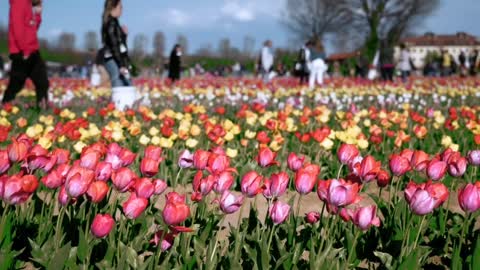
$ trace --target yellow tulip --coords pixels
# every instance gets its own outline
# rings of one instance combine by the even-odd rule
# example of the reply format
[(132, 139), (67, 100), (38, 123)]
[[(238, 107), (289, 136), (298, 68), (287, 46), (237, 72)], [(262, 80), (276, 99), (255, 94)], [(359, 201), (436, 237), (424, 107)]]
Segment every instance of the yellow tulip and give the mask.
[(238, 154), (238, 150), (237, 149), (227, 148), (226, 151), (226, 155), (231, 158), (235, 158)]
[(81, 153), (83, 149), (83, 148), (87, 146), (84, 142), (80, 141), (78, 142), (74, 145), (74, 148), (77, 153)]
[(149, 133), (152, 137), (158, 135), (160, 131), (155, 127), (151, 127), (149, 130)]
[(357, 144), (360, 149), (367, 149), (369, 145), (369, 142), (368, 141), (364, 139), (361, 139), (357, 141)]
[(196, 136), (200, 135), (201, 131), (200, 127), (198, 125), (194, 124), (190, 129), (190, 133), (192, 136)]
[(147, 136), (143, 134), (142, 134), (139, 140), (139, 142), (141, 145), (145, 145), (144, 146), (149, 144), (150, 142), (150, 138)]
[(42, 146), (43, 148), (48, 150), (52, 145), (52, 141), (48, 138), (44, 137), (42, 137), (38, 140), (38, 144)]
[(191, 138), (187, 140), (185, 144), (186, 144), (186, 146), (190, 148), (194, 148), (198, 145), (198, 141), (195, 139), (194, 139)]

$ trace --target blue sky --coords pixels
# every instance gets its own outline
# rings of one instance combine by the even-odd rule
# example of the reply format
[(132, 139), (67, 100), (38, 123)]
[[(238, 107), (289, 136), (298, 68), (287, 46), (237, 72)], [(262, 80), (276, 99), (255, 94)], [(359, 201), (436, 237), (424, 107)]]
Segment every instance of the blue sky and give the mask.
[[(186, 35), (189, 40), (190, 51), (209, 45), (215, 50), (218, 46), (220, 38), (229, 37), (234, 45), (242, 49), (244, 36), (249, 35), (255, 38), (257, 49), (265, 38), (271, 38), (275, 44), (282, 46), (288, 45), (291, 36), (281, 23), (281, 18), (285, 0), (179, 0), (175, 1), (155, 0), (124, 0), (124, 15), (121, 19), (121, 23), (127, 25), (130, 30), (130, 42), (135, 34), (143, 32), (149, 36), (149, 46), (151, 42), (151, 37), (155, 31), (160, 30), (166, 34), (168, 51), (179, 33)], [(83, 36), (86, 31), (99, 29), (100, 19), (104, 0), (84, 0), (80, 1), (64, 0), (44, 0), (44, 21), (40, 32), (41, 36), (54, 40), (61, 31), (74, 32), (77, 36), (77, 47), (83, 47)], [(480, 37), (480, 30), (477, 17), (480, 13), (480, 0), (442, 0), (441, 8), (418, 29), (419, 34), (430, 30), (436, 33), (454, 33), (458, 31), (465, 31)], [(6, 24), (8, 20), (8, 0), (0, 0), (0, 23)]]

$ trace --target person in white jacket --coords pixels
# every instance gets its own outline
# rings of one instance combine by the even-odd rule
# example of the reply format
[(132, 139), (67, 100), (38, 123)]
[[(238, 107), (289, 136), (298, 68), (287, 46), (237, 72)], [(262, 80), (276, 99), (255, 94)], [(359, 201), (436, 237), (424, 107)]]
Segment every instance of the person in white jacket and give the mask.
[(270, 71), (271, 73), (274, 61), (274, 58), (272, 50), (272, 42), (269, 40), (265, 41), (265, 42), (261, 52), (260, 61), (261, 61), (260, 65), (261, 73), (265, 81), (269, 81)]
[(311, 44), (315, 44), (310, 48), (310, 58), (311, 62), (310, 67), (309, 86), (312, 91), (315, 87), (316, 82), (319, 86), (323, 85), (324, 79), (324, 75), (328, 68), (327, 64), (325, 62), (326, 57), (323, 45), (320, 41), (318, 41)]

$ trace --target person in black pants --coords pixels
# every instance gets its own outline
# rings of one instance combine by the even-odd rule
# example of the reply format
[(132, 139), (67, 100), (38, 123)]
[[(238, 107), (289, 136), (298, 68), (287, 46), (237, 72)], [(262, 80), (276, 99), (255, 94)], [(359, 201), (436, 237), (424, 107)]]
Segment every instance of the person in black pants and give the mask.
[[(48, 103), (48, 94), (49, 84), (46, 66), (39, 52), (39, 44), (37, 34), (41, 21), (42, 4), (41, 0), (18, 0), (16, 1), (10, 1), (9, 44), (10, 58), (12, 61), (10, 75), (10, 80), (2, 101), (3, 104), (13, 101), (18, 93), (24, 86), (26, 79), (30, 78), (34, 83), (36, 90), (37, 107), (39, 106), (46, 110)], [(26, 20), (30, 24), (25, 24)]]
[(182, 47), (178, 44), (176, 44), (172, 50), (170, 55), (169, 68), (169, 77), (172, 82), (174, 82), (180, 79), (181, 65)]
[(383, 81), (393, 81), (394, 65), (394, 50), (392, 46), (390, 46), (387, 40), (382, 40), (381, 44), (380, 45), (380, 58), (381, 76)]

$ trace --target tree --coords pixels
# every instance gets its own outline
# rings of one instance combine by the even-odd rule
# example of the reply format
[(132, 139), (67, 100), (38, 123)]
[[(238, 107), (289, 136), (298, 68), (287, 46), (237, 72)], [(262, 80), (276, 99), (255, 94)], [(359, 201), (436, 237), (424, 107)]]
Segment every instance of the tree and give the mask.
[(388, 44), (394, 44), (398, 42), (401, 37), (413, 27), (418, 27), (419, 24), (438, 7), (440, 0), (348, 0), (348, 6), (352, 15), (353, 31), (365, 33), (366, 39), (365, 45), (367, 54), (372, 60), (381, 39), (387, 40)]
[(148, 40), (145, 34), (137, 34), (134, 38), (133, 44), (132, 55), (136, 60), (143, 60), (146, 54), (146, 48)]
[(244, 37), (243, 46), (243, 53), (246, 57), (250, 57), (253, 55), (255, 47), (255, 38), (254, 38), (251, 36), (248, 35)]
[(165, 36), (163, 32), (159, 31), (154, 34), (153, 43), (153, 54), (155, 58), (163, 58), (165, 51)]
[(57, 43), (57, 48), (62, 51), (68, 51), (70, 52), (74, 50), (75, 48), (75, 46), (76, 38), (74, 33), (72, 33), (63, 32), (59, 35)]
[(351, 19), (351, 11), (347, 6), (345, 2), (349, 0), (287, 0), (286, 7), (285, 18), (283, 22), (286, 26), (299, 40), (303, 41), (311, 39), (322, 39), (326, 34), (335, 33), (345, 28)]
[(187, 54), (188, 50), (188, 41), (187, 37), (182, 34), (179, 34), (177, 37), (177, 41), (176, 43), (180, 45), (182, 47), (184, 55), (185, 54)]
[(94, 31), (88, 31), (85, 35), (85, 40), (84, 49), (87, 51), (97, 51), (99, 46), (98, 43), (98, 36), (96, 32)]
[(218, 53), (220, 57), (227, 58), (231, 57), (230, 53), (231, 51), (231, 43), (229, 38), (224, 38), (220, 40), (218, 48)]

